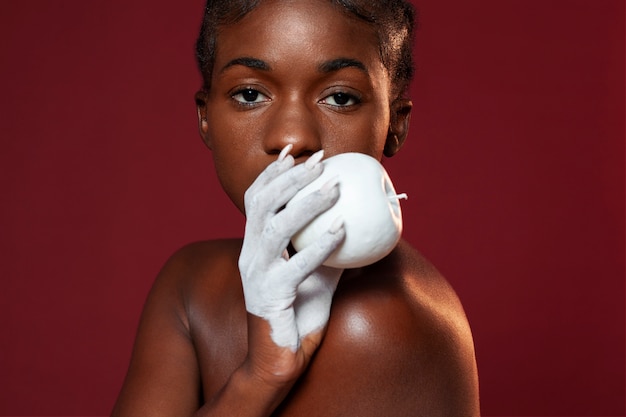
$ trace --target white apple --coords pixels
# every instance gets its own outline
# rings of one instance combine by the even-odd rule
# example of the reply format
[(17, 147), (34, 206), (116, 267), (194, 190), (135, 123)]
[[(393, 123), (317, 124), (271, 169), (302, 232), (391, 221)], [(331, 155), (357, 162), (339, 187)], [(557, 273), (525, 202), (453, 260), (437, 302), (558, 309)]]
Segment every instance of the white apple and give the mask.
[(356, 268), (368, 265), (378, 261), (390, 253), (399, 241), (402, 230), (402, 218), (399, 198), (406, 198), (406, 195), (397, 195), (388, 174), (379, 161), (367, 155), (359, 153), (342, 153), (324, 160), (324, 170), (321, 176), (296, 194), (290, 204), (319, 189), (329, 180), (336, 177), (339, 184), (340, 196), (335, 205), (308, 224), (291, 239), (295, 249), (299, 250), (313, 243), (326, 231), (339, 216), (343, 219), (346, 236), (344, 241), (324, 263), (324, 265), (339, 268)]

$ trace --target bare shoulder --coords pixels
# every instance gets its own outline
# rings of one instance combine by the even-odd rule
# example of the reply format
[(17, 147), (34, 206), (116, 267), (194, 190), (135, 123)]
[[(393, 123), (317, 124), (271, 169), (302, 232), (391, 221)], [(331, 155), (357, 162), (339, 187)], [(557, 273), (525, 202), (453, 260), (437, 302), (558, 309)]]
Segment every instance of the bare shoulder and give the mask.
[(203, 295), (207, 296), (220, 290), (223, 283), (232, 281), (232, 272), (237, 270), (237, 262), (241, 244), (241, 239), (225, 239), (220, 240), (201, 241), (188, 244), (174, 253), (165, 264), (155, 282), (155, 287), (166, 286), (171, 290), (170, 295), (175, 295), (187, 304), (193, 301), (189, 298), (195, 293), (198, 286), (214, 289)]
[(181, 310), (180, 315), (189, 331), (193, 332), (195, 326), (208, 326), (213, 322), (217, 325), (221, 325), (220, 321), (224, 313), (234, 307), (243, 308), (242, 292), (238, 272), (237, 262), (241, 246), (241, 239), (223, 239), (197, 242), (189, 244), (175, 252), (165, 264), (154, 285), (153, 291), (158, 291), (160, 287), (165, 287), (161, 298), (168, 297), (175, 298)]
[(241, 246), (241, 239), (222, 239), (220, 240), (210, 240), (191, 243), (183, 247), (174, 253), (168, 260), (163, 268), (160, 278), (167, 279), (176, 279), (180, 281), (180, 284), (190, 284), (196, 276), (203, 276), (212, 269), (219, 269), (225, 266), (230, 265), (234, 262), (236, 264)]
[[(201, 310), (201, 306), (215, 309), (221, 293), (237, 292), (237, 279), (230, 272), (235, 268), (240, 241), (227, 240), (204, 242), (191, 244), (176, 252), (166, 263), (154, 283), (144, 306), (127, 375), (112, 415), (117, 416), (146, 415), (192, 415), (202, 402), (200, 381), (205, 373), (201, 356), (197, 355), (198, 333), (196, 329), (216, 328), (223, 316), (212, 317)], [(163, 398), (176, 399), (164, 402)], [(202, 291), (210, 287), (212, 291)]]
[(375, 265), (360, 270), (346, 271), (336, 293), (327, 334), (314, 360), (285, 408), (289, 415), (317, 415), (313, 413), (299, 414), (295, 412), (299, 406), (310, 408), (322, 403), (326, 409), (323, 415), (387, 416), (479, 416), (477, 375), (472, 336), (465, 314), (456, 294), (447, 282), (423, 256), (403, 241), (391, 255)]

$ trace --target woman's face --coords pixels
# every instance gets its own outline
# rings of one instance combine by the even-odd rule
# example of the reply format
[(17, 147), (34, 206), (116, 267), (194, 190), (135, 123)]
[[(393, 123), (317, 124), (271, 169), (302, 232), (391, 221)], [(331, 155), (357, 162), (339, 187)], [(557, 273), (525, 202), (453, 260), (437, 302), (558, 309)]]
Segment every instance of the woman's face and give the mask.
[(316, 0), (296, 1), (267, 0), (235, 24), (220, 27), (210, 91), (197, 93), (201, 135), (212, 151), (218, 176), (225, 191), (243, 213), (243, 194), (259, 174), (287, 144), (293, 144), (292, 154), (300, 163), (320, 149), (324, 149), (326, 157), (345, 152), (361, 152), (381, 160), (390, 121), (390, 77), (380, 60), (376, 34), (366, 23), (351, 17), (329, 2)]

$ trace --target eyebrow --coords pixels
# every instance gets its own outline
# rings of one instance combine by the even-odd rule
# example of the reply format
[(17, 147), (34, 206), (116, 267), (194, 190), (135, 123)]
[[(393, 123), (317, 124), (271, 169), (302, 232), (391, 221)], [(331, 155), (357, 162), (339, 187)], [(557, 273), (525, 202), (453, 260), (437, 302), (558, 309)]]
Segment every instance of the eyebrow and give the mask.
[[(344, 68), (356, 68), (367, 74), (369, 74), (367, 68), (361, 61), (350, 58), (339, 58), (323, 62), (318, 66), (318, 70), (322, 73), (329, 73), (338, 71)], [(254, 69), (265, 71), (271, 71), (271, 66), (266, 62), (257, 58), (247, 57), (239, 57), (230, 61), (222, 68), (220, 72), (223, 72), (231, 67), (239, 65)]]
[(342, 69), (351, 67), (356, 68), (362, 71), (366, 74), (368, 74), (368, 71), (365, 65), (360, 61), (354, 59), (348, 58), (339, 58), (324, 62), (319, 65), (318, 70), (323, 73), (328, 73), (337, 71)]
[(270, 65), (264, 61), (256, 58), (248, 57), (240, 57), (234, 59), (230, 61), (222, 68), (220, 72), (224, 72), (228, 68), (239, 65), (254, 69), (266, 71), (272, 70), (271, 69)]

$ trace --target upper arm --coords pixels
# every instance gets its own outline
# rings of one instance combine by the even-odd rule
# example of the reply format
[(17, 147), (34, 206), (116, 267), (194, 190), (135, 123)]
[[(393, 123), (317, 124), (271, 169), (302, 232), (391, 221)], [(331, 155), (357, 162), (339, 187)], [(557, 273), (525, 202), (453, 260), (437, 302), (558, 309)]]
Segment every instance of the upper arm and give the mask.
[(164, 268), (154, 283), (143, 310), (137, 334), (129, 369), (112, 416), (132, 416), (145, 415), (156, 416), (191, 415), (198, 409), (200, 398), (199, 372), (194, 348), (189, 335), (179, 276), (182, 272), (181, 260), (173, 257)]
[(399, 295), (390, 293), (377, 293), (374, 297), (334, 307), (328, 332), (317, 355), (284, 408), (285, 415), (307, 415), (306, 410), (312, 415), (337, 416), (389, 416), (470, 417), (479, 415), (478, 390), (473, 344), (463, 316), (455, 322), (437, 316), (427, 309), (416, 308)]

